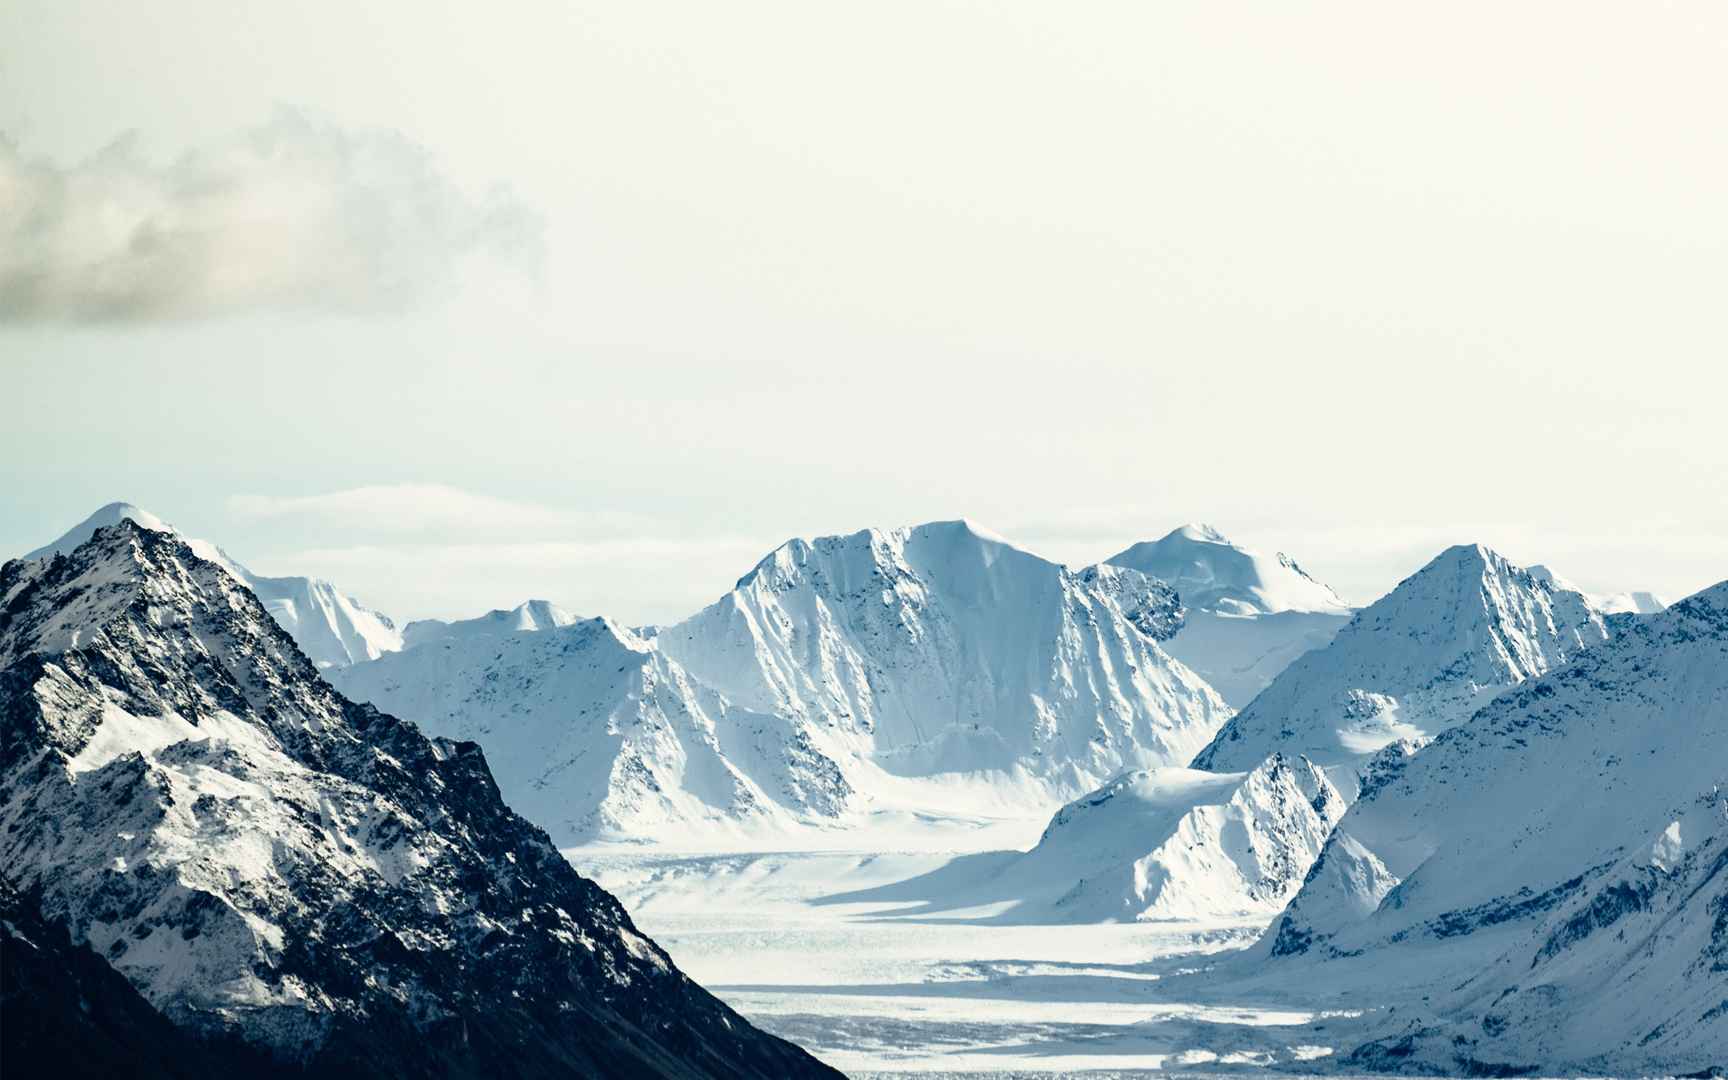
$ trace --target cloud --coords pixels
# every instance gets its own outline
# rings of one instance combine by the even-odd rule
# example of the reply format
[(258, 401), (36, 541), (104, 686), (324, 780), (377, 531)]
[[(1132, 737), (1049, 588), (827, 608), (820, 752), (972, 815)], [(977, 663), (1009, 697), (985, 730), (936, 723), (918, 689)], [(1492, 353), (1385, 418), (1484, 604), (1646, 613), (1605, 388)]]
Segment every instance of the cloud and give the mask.
[(414, 532), (431, 529), (457, 533), (550, 531), (619, 532), (641, 529), (643, 522), (637, 516), (620, 512), (579, 510), (503, 499), (438, 484), (400, 484), (367, 486), (307, 496), (236, 495), (229, 498), (229, 509), (239, 517), (254, 519), (310, 519), (351, 528), (395, 532)]
[(162, 320), (266, 310), (305, 309), (362, 313), (407, 308), (451, 289), (465, 265), (484, 261), (532, 270), (537, 262), (543, 225), (535, 214), (503, 191), (473, 198), (444, 177), (427, 151), (399, 134), (380, 131), (347, 132), (285, 108), (262, 125), (158, 165), (142, 154), (136, 135), (123, 136), (86, 161), (70, 166), (26, 158), (16, 144), (0, 136), (0, 322)]

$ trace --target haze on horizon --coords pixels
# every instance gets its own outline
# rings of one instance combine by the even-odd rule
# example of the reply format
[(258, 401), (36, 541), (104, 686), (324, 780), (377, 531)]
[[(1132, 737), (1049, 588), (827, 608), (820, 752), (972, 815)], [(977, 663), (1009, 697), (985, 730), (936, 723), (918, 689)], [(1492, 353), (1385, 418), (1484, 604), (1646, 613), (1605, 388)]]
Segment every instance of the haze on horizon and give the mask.
[(1727, 10), (1715, 5), (1465, 4), (1425, 13), (1357, 2), (1304, 10), (937, 4), (871, 6), (531, 3), (497, 11), (197, 2), (91, 8), (22, 0), (0, 11), (0, 502), (0, 553), (22, 554), (119, 498), (222, 545), (259, 572), (317, 574), (398, 618), (471, 614), (534, 596), (637, 623), (687, 615), (785, 539), (968, 516), (1047, 556), (1081, 564), (1198, 520), (1258, 549), (1286, 551), (1355, 604), (1369, 602), (1450, 542), (1480, 541), (1597, 590), (1653, 589), (1672, 600), (1720, 579), (1728, 565), (1722, 252), (1728, 247)]

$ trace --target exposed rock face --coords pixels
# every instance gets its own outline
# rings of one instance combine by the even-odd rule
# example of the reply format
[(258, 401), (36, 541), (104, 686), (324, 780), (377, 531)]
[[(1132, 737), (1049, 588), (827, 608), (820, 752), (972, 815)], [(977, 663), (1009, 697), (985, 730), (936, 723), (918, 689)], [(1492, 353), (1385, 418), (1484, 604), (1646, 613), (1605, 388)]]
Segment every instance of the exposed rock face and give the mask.
[(179, 1029), (202, 1038), (236, 1039), (291, 1067), (327, 1075), (833, 1075), (798, 1049), (756, 1030), (681, 974), (608, 894), (570, 869), (541, 831), (504, 808), (478, 746), (423, 737), (413, 725), (338, 696), (239, 579), (171, 536), (124, 521), (96, 532), (68, 556), (6, 563), (0, 576), (0, 857), (10, 884), (38, 901), (42, 918), (94, 950)]
[(1193, 763), (1196, 768), (1223, 770), (1249, 768), (1272, 752), (1303, 755), (1323, 767), (1347, 766), (1333, 778), (1356, 794), (1344, 777), (1386, 746), (1402, 739), (1422, 743), (1463, 720), (1506, 688), (1559, 666), (1610, 637), (1609, 625), (1579, 594), (1559, 590), (1477, 544), (1449, 548), (1383, 598), (1357, 614), (1326, 647), (1302, 656), (1224, 727)]
[(0, 1070), (10, 1077), (59, 1077), (95, 1080), (121, 1076), (153, 1080), (195, 1080), (232, 1071), (262, 1078), (292, 1073), (266, 1053), (237, 1042), (207, 1041), (175, 1027), (90, 948), (72, 944), (63, 928), (43, 921), (32, 903), (0, 878), (0, 1036)]
[(1728, 1062), (1728, 711), (1728, 586), (1726, 581), (1652, 616), (1629, 616), (1613, 641), (1515, 687), (1402, 763), (1382, 760), (1269, 937), (1271, 959), (1301, 979), (1339, 968), (1396, 973), (1402, 985), (1433, 992), (1416, 1016), (1407, 1014), (1357, 1052), (1354, 1065), (1446, 1072), (1471, 1069), (1652, 1074), (1691, 1073)]

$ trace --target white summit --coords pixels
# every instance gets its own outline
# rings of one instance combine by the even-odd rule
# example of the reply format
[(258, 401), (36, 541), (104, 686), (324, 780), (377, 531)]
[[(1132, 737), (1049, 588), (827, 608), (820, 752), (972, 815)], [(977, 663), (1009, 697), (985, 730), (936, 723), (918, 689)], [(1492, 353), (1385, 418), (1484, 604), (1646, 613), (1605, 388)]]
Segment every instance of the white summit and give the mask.
[(23, 556), (31, 560), (71, 553), (100, 529), (126, 519), (152, 531), (170, 533), (184, 540), (198, 556), (216, 563), (254, 592), (277, 623), (287, 631), (301, 650), (321, 668), (329, 669), (376, 658), (401, 647), (401, 635), (389, 618), (360, 604), (326, 580), (306, 577), (266, 577), (254, 573), (209, 541), (187, 538), (156, 515), (124, 501), (105, 505), (56, 540)]
[(1164, 646), (1167, 651), (1203, 676), (1235, 708), (1243, 707), (1299, 655), (1325, 645), (1348, 620), (1353, 611), (1332, 589), (1309, 575), (1294, 559), (1281, 552), (1268, 556), (1235, 544), (1210, 525), (1192, 524), (1176, 529), (1158, 541), (1137, 543), (1107, 560), (1108, 564), (1132, 568), (1164, 581), (1176, 589), (1187, 612), (1181, 631)]
[(1420, 744), (1464, 719), (1504, 689), (1561, 665), (1610, 635), (1603, 616), (1579, 593), (1561, 590), (1479, 544), (1449, 547), (1375, 603), (1357, 614), (1325, 648), (1301, 656), (1231, 721), (1193, 763), (1197, 769), (1232, 770), (1251, 768), (1273, 752), (1304, 756), (1324, 767), (1346, 767), (1332, 776), (1353, 799), (1353, 782), (1344, 777), (1391, 743)]

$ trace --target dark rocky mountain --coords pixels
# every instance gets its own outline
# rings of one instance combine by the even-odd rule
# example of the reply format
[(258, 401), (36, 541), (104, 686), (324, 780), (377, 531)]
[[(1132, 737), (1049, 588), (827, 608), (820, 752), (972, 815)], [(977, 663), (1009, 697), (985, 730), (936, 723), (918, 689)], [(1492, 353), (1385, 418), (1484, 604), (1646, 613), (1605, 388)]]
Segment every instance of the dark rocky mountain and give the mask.
[[(7, 1030), (57, 1022), (67, 1037), (122, 1051), (163, 1033), (94, 962), (99, 959), (182, 1037), (218, 1055), (255, 1056), (288, 1073), (327, 1076), (837, 1076), (798, 1048), (759, 1031), (683, 975), (609, 894), (574, 871), (540, 830), (506, 809), (477, 745), (424, 737), (414, 725), (337, 695), (243, 583), (175, 537), (124, 521), (98, 530), (72, 553), (0, 567), (0, 867), (31, 913), (8, 919), (7, 974), (43, 989), (5, 998)], [(103, 1007), (72, 1016), (63, 1006), (74, 999)], [(12, 942), (20, 932), (43, 953)]]
[(69, 1080), (123, 1076), (146, 1080), (192, 1080), (234, 1069), (257, 1078), (292, 1074), (267, 1053), (235, 1040), (206, 1040), (175, 1027), (103, 959), (86, 946), (73, 945), (64, 928), (44, 922), (34, 904), (0, 878), (0, 1038), (0, 1073), (8, 1077), (52, 1076)]

